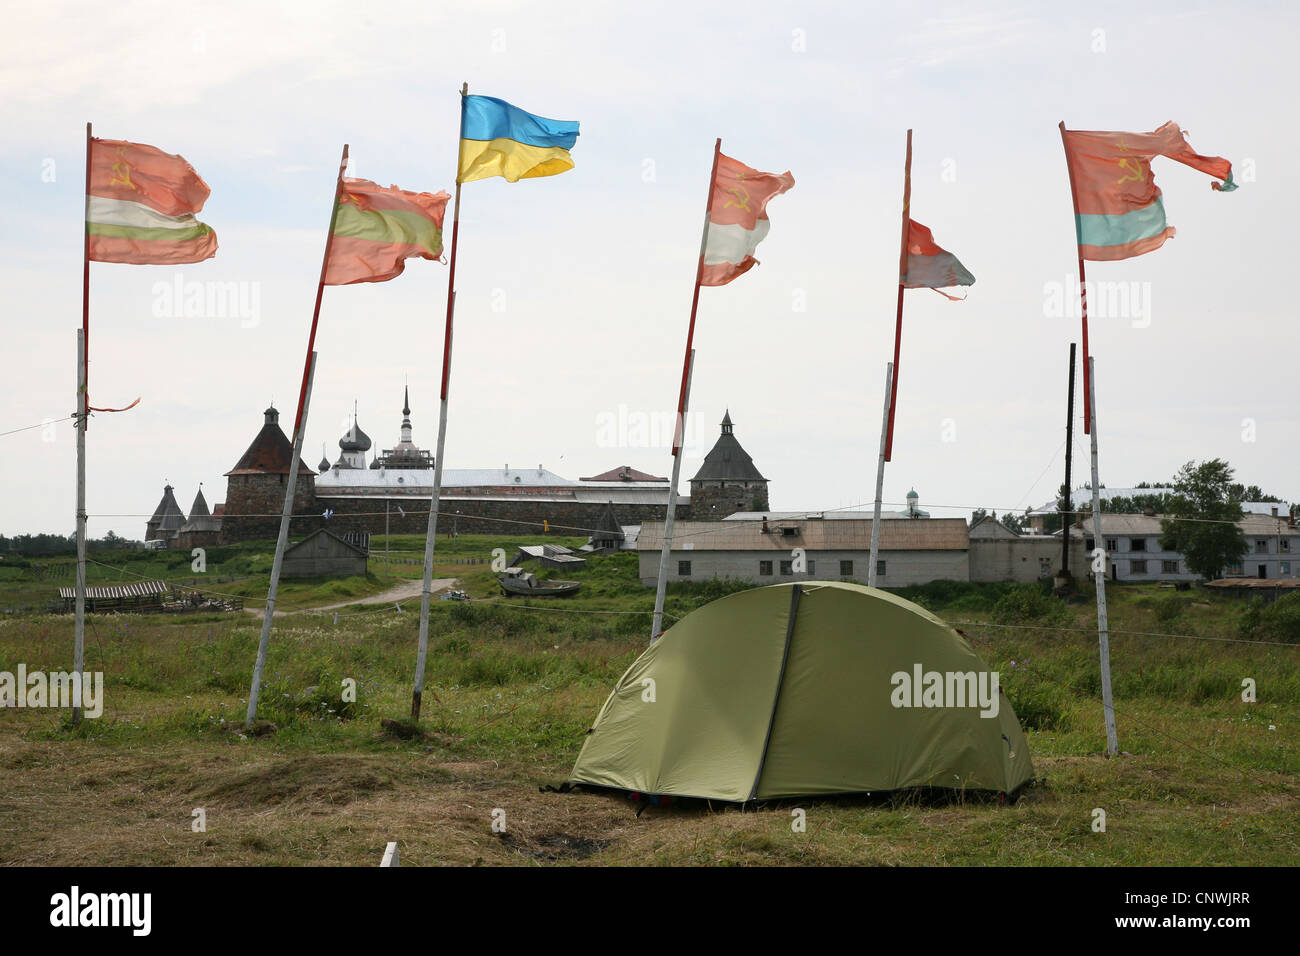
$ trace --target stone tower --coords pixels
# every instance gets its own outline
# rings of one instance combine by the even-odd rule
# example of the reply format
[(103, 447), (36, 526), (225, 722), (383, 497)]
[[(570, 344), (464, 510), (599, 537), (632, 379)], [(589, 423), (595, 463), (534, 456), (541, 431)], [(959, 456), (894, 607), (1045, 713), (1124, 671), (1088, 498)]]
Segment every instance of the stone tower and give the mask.
[(738, 511), (768, 510), (768, 482), (756, 468), (750, 456), (741, 446), (734, 435), (734, 428), (728, 409), (721, 423), (721, 434), (691, 482), (691, 517), (696, 520), (718, 520)]
[[(274, 538), (278, 534), (293, 450), (291, 443), (278, 424), (278, 411), (272, 406), (265, 410), (264, 425), (235, 466), (226, 473), (228, 483), (221, 533), (224, 542), (254, 538)], [(290, 537), (314, 531), (320, 524), (320, 506), (315, 495), (315, 473), (300, 458), (293, 504), (293, 515), (302, 515), (291, 520)]]

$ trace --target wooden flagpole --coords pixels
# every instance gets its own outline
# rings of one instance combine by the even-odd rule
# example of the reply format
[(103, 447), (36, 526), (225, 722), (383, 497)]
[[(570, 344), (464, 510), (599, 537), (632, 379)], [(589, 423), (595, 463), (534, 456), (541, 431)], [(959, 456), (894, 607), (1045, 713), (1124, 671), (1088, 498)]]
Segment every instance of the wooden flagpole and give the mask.
[(912, 158), (912, 130), (908, 129), (907, 137), (900, 249), (899, 280), (896, 313), (896, 323), (892, 366), (893, 376), (890, 391), (887, 431), (884, 460), (891, 462), (900, 359), (900, 353), (904, 299), (904, 279), (907, 273), (907, 250), (910, 220), (910, 170)]
[[(85, 435), (89, 419), (88, 382), (89, 288), (90, 279), (89, 230), (89, 190), (91, 182), (92, 123), (86, 123), (85, 214), (83, 221), (83, 295), (82, 326), (78, 333), (77, 368), (77, 411), (74, 418), (76, 433), (76, 541), (77, 559), (75, 589), (74, 654), (74, 674), (82, 675), (84, 664), (84, 647), (87, 545), (86, 490), (86, 442)], [(73, 702), (72, 720), (74, 727), (80, 723), (83, 714), (79, 699)], [(84, 675), (77, 678), (84, 686)]]
[(461, 198), (460, 154), (468, 83), (464, 82), (461, 91), (461, 124), (457, 134), (458, 151), (451, 248), (449, 258), (448, 285), (444, 338), (444, 349), (441, 380), (439, 425), (434, 464), (434, 479), (427, 525), (416, 668), (414, 679), (411, 714), (412, 721), (419, 721), (424, 683), (427, 657), (433, 566), (442, 479), (446, 429), (448, 413), (449, 380), (453, 338), (453, 323), (455, 300), (455, 271), (457, 258), (459, 213)]
[(887, 363), (880, 444), (875, 491), (868, 574), (868, 587), (876, 587), (883, 491), (883, 482), (886, 457), (886, 444), (890, 418), (894, 365)]
[(250, 691), (245, 725), (251, 727), (255, 720), (278, 591), (279, 580), (289, 532), (313, 377), (316, 364), (314, 345), (333, 236), (348, 158), (348, 147), (345, 143), (338, 173), (310, 330), (308, 348), (293, 433), (292, 450), (284, 502), (264, 613), (263, 623)]
[[(1094, 576), (1096, 591), (1101, 679), (1108, 756), (1115, 756), (1119, 753), (1111, 684), (1107, 606), (1105, 585), (1108, 560), (1102, 528), (1099, 489), (1098, 442), (1095, 418), (1095, 370), (1090, 370), (1088, 377), (1088, 386), (1092, 393), (1091, 405), (1094, 416), (1091, 432), (1091, 454), (1092, 502), (1094, 541)], [(1085, 357), (1086, 367), (1093, 365), (1092, 357)], [(1068, 527), (1062, 531), (1068, 537)]]
[(1092, 391), (1090, 385), (1091, 377), (1087, 306), (1085, 261), (1082, 255), (1081, 227), (1078, 215), (1078, 199), (1076, 182), (1070, 156), (1064, 121), (1060, 121), (1059, 127), (1066, 156), (1073, 206), (1075, 213), (1077, 258), (1080, 284), (1082, 331), (1082, 354), (1085, 434), (1089, 434), (1092, 426)]
[(711, 213), (713, 208), (715, 188), (721, 141), (720, 136), (716, 141), (709, 183), (705, 222), (703, 226), (688, 329), (672, 450), (674, 461), (668, 496), (651, 633), (651, 643), (662, 633), (662, 617), (666, 592), (667, 576), (675, 511), (686, 415), (694, 356), (693, 341)]

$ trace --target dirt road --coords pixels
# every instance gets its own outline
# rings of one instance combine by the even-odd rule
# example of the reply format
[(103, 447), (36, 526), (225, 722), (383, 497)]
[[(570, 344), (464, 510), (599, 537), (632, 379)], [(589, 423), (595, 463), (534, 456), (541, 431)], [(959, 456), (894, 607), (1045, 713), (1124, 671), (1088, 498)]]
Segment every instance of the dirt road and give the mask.
[[(420, 599), (422, 589), (422, 579), (411, 579), (380, 593), (362, 598), (310, 608), (301, 608), (287, 611), (277, 610), (274, 616), (279, 617), (288, 614), (334, 610), (354, 605), (379, 605)], [(453, 586), (456, 582), (455, 578), (433, 579), (431, 587), (434, 595)], [(264, 607), (246, 608), (244, 611), (260, 619), (264, 616)]]

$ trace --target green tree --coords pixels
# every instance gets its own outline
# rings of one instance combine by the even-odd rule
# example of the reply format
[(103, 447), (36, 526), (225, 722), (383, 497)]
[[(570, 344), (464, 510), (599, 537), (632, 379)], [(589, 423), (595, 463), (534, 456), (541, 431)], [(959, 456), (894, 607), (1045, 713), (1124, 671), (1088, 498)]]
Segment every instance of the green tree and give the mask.
[(1167, 503), (1167, 512), (1171, 517), (1162, 521), (1161, 548), (1182, 552), (1192, 572), (1207, 580), (1218, 579), (1226, 566), (1239, 562), (1247, 548), (1245, 537), (1237, 523), (1244, 515), (1232, 485), (1233, 469), (1226, 461), (1217, 458), (1200, 463), (1187, 462), (1175, 477), (1174, 490)]
[(983, 518), (987, 516), (988, 512), (982, 508), (978, 508), (973, 511), (968, 525), (972, 527)]
[(1026, 511), (1026, 515), (1022, 518), (1010, 512), (1005, 513), (1001, 520), (1003, 525), (1009, 529), (1017, 533), (1022, 533), (1027, 525), (1028, 511)]

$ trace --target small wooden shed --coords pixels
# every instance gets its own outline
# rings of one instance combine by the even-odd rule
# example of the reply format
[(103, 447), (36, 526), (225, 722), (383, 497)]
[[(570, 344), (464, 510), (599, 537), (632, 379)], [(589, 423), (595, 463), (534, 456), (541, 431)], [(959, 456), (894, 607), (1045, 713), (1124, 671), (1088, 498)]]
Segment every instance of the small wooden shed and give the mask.
[(345, 577), (366, 575), (367, 567), (369, 533), (341, 536), (321, 528), (285, 549), (281, 574), (285, 577)]

